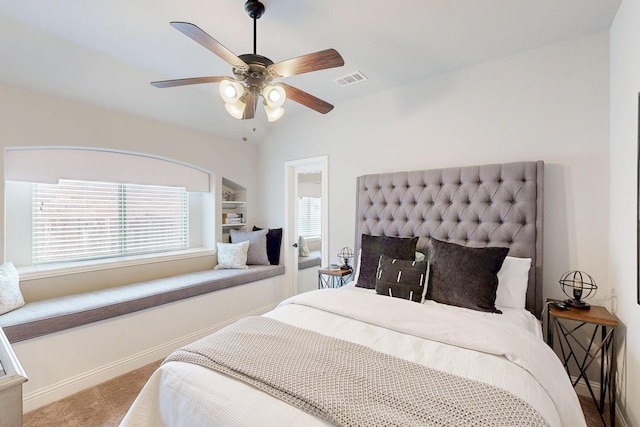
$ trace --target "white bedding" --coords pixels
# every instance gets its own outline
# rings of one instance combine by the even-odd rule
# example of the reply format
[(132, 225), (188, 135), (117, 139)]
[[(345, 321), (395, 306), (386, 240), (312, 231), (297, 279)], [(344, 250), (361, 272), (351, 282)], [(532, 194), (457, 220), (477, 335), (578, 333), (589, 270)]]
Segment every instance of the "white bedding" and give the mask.
[[(340, 289), (324, 289), (295, 296), (283, 302), (266, 316), (297, 326), (371, 347), (377, 350), (440, 370), (478, 380), (500, 387), (527, 401), (553, 426), (586, 426), (576, 394), (558, 358), (542, 340), (539, 322), (525, 310), (504, 310), (504, 315), (484, 313), (429, 302), (422, 304), (377, 295), (373, 292), (349, 285)], [(171, 362), (160, 367), (151, 377), (122, 422), (121, 426), (203, 426), (222, 425), (247, 426), (326, 425), (326, 423), (256, 389), (210, 370), (189, 363)]]

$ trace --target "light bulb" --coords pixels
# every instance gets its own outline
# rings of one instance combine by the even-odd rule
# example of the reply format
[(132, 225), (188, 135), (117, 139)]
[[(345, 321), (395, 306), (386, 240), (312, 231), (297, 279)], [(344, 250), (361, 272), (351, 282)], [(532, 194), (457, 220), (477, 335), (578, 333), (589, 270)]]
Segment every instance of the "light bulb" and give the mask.
[(231, 98), (237, 97), (237, 92), (233, 85), (226, 85), (224, 88), (224, 93), (226, 97)]
[(286, 100), (286, 93), (283, 87), (278, 85), (266, 85), (262, 91), (263, 96), (265, 100), (269, 107), (276, 109), (282, 106)]
[(220, 81), (219, 87), (219, 91), (222, 98), (226, 103), (232, 104), (238, 101), (242, 96), (244, 94), (245, 88), (243, 84), (237, 81), (225, 80)]
[(278, 120), (278, 119), (282, 117), (285, 111), (282, 107), (273, 108), (269, 106), (269, 105), (265, 103), (264, 108), (269, 122), (274, 122)]
[(246, 104), (240, 101), (236, 101), (235, 103), (225, 103), (225, 108), (229, 114), (233, 117), (237, 119), (243, 119), (244, 112), (246, 105)]

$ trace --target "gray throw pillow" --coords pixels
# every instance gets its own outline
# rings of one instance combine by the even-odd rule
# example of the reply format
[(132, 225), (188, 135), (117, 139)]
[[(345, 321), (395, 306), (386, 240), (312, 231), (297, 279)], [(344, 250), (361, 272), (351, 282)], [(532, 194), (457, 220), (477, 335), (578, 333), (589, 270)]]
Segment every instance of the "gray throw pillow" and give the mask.
[(248, 231), (243, 231), (231, 229), (230, 232), (231, 243), (239, 243), (245, 241), (249, 241), (250, 243), (247, 255), (247, 265), (268, 265), (269, 261), (267, 253), (267, 237), (268, 230)]
[(453, 243), (448, 243), (432, 238), (429, 262), (429, 280), (426, 298), (442, 303), (471, 309), (479, 311), (500, 313), (495, 306), (496, 292), (498, 284), (497, 274), (500, 269), (509, 250), (504, 247), (494, 247), (476, 248), (463, 246)]

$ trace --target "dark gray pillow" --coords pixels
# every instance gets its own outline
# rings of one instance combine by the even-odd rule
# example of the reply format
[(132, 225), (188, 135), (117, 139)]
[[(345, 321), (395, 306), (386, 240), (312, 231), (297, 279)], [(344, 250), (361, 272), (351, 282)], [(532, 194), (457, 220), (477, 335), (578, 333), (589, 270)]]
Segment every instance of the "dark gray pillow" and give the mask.
[(361, 238), (359, 271), (356, 286), (371, 289), (375, 289), (376, 285), (376, 274), (380, 257), (382, 255), (401, 260), (414, 260), (418, 237), (405, 238), (386, 236), (375, 236), (363, 234)]
[(427, 261), (414, 261), (400, 260), (382, 255), (380, 259), (376, 277), (376, 293), (384, 295), (406, 299), (416, 302), (422, 302), (426, 282), (427, 266)]
[(426, 298), (441, 303), (463, 307), (479, 311), (500, 313), (495, 306), (496, 292), (498, 284), (497, 274), (500, 269), (509, 250), (508, 248), (500, 247), (472, 248), (431, 238), (431, 247), (428, 288)]

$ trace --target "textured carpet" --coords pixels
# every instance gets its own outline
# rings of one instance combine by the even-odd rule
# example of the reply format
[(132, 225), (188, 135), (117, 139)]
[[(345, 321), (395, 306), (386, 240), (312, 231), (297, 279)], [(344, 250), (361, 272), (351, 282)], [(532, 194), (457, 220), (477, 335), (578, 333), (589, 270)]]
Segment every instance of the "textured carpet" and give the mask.
[(27, 413), (24, 416), (24, 427), (68, 426), (117, 427), (129, 408), (152, 373), (162, 363), (158, 361), (108, 381)]
[[(74, 427), (78, 426), (107, 427), (117, 427), (138, 394), (154, 370), (160, 365), (161, 360), (88, 389), (25, 414), (24, 427), (51, 427), (55, 426)], [(581, 396), (580, 399), (587, 422), (588, 427), (602, 426), (598, 412), (590, 398)], [(608, 423), (608, 411), (606, 411), (605, 418)]]

